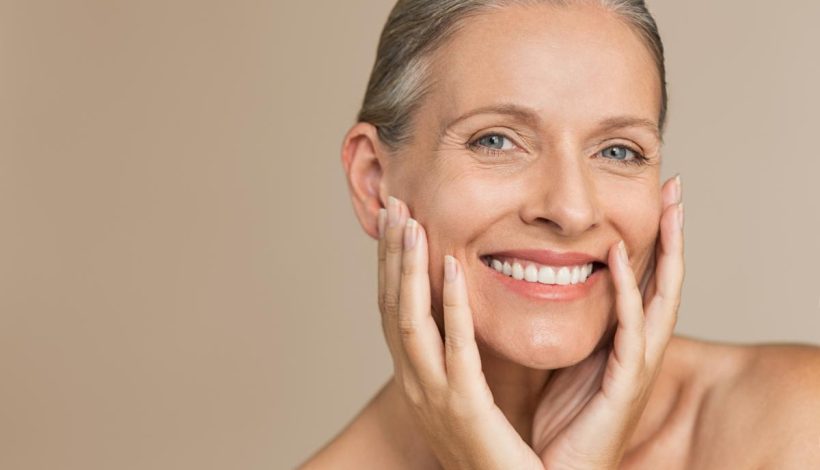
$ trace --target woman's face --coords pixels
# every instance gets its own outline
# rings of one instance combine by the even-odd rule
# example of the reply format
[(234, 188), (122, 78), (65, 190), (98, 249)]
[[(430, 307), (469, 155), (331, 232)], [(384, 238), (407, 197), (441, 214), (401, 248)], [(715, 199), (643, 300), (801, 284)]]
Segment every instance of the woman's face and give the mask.
[(466, 277), (477, 338), (483, 351), (538, 370), (575, 364), (591, 353), (609, 327), (615, 325), (614, 288), (607, 269), (576, 299), (545, 299), (517, 292), (481, 260), (483, 255), (522, 249), (585, 253), (606, 263), (610, 246), (623, 238), (639, 282), (648, 266), (654, 249), (661, 209), (659, 173), (661, 143), (656, 131), (660, 104), (660, 81), (652, 57), (635, 32), (615, 16), (595, 6), (550, 7), (516, 6), (471, 18), (434, 57), (434, 86), (415, 116), (413, 142), (388, 159), (382, 182), (385, 192), (406, 201), (412, 215), (426, 228), (429, 244), (431, 287), (436, 319), (442, 326), (441, 301), (444, 254), (452, 254), (461, 261)]

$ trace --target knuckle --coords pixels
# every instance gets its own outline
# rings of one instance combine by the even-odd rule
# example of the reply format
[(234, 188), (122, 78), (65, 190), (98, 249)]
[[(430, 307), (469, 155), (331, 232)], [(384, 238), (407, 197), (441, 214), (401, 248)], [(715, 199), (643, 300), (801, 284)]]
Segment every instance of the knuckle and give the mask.
[(410, 262), (403, 262), (401, 268), (401, 272), (402, 276), (410, 276), (416, 273), (417, 271), (417, 267), (414, 263)]
[(392, 255), (396, 254), (401, 253), (402, 249), (402, 244), (401, 240), (387, 240), (386, 244), (385, 249), (388, 255)]
[(672, 311), (677, 312), (677, 311), (681, 304), (681, 295), (671, 295), (666, 292), (660, 292), (658, 294), (661, 298), (664, 304), (668, 305)]
[(458, 300), (453, 298), (451, 297), (453, 296), (445, 296), (442, 300), (442, 304), (444, 308), (444, 309), (448, 310), (458, 308), (459, 304)]
[(461, 335), (451, 334), (445, 334), (445, 346), (447, 350), (454, 353), (458, 353), (462, 352), (467, 349), (469, 343), (467, 339)]
[(399, 297), (397, 292), (392, 290), (385, 290), (382, 296), (382, 305), (385, 313), (393, 313), (398, 311), (399, 305)]
[(409, 404), (416, 409), (420, 409), (426, 407), (426, 398), (423, 390), (414, 380), (403, 380), (403, 387), (404, 393)]
[(400, 318), (398, 322), (398, 328), (401, 338), (404, 339), (412, 337), (416, 335), (418, 331), (419, 325), (414, 319), (410, 318)]

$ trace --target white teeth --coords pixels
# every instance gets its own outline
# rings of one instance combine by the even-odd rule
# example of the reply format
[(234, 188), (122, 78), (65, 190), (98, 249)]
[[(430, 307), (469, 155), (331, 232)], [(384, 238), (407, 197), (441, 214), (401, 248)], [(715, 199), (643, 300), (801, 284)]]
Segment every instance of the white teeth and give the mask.
[(524, 279), (524, 272), (523, 268), (520, 263), (513, 263), (512, 266), (512, 277), (517, 280), (521, 280)]
[(571, 278), (570, 283), (573, 284), (577, 284), (579, 280), (580, 274), (580, 269), (577, 265), (571, 269)]
[(546, 284), (556, 284), (556, 275), (555, 270), (551, 267), (544, 266), (540, 268), (539, 273), (538, 282)]
[(564, 266), (559, 269), (556, 279), (557, 280), (557, 284), (562, 285), (566, 285), (570, 284), (570, 272), (568, 267)]
[(532, 264), (528, 264), (525, 270), (525, 279), (530, 282), (537, 282), (538, 280), (538, 268), (534, 265)]
[(564, 285), (584, 283), (593, 271), (593, 263), (588, 263), (583, 265), (554, 267), (550, 266), (544, 266), (532, 263), (513, 261), (488, 258), (485, 264), (497, 271), (518, 280), (522, 280), (528, 282), (536, 282), (544, 284), (559, 285)]

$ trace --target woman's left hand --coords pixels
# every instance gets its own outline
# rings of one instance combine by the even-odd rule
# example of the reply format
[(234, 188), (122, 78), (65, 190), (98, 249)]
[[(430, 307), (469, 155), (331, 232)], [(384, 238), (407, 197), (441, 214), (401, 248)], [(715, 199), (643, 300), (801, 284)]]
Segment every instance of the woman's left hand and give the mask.
[(619, 253), (620, 242), (609, 249), (608, 264), (616, 291), (615, 306), (618, 321), (611, 347), (603, 347), (576, 365), (553, 371), (534, 415), (532, 445), (547, 469), (579, 468), (613, 469), (618, 467), (647, 402), (676, 322), (684, 274), (683, 239), (683, 206), (679, 204), (681, 191), (675, 177), (663, 186), (663, 207), (655, 256), (657, 261), (643, 297), (624, 249), (622, 258)]

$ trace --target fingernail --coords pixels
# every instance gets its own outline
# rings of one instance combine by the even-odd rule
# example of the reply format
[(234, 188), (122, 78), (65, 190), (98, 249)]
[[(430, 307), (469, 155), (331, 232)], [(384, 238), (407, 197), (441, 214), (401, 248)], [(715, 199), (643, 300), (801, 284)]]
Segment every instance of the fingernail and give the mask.
[(624, 242), (622, 239), (619, 243), (618, 250), (621, 260), (624, 264), (628, 263), (628, 258)]
[(412, 218), (408, 218), (405, 228), (404, 235), (404, 249), (412, 249), (415, 245), (417, 237), (418, 227), (416, 220)]
[(456, 276), (456, 268), (455, 259), (449, 255), (445, 255), (445, 281), (451, 282), (455, 280)]
[(682, 199), (682, 188), (681, 177), (679, 173), (675, 176), (676, 184), (675, 182), (676, 188), (676, 202), (680, 202)]
[(390, 227), (394, 227), (398, 224), (400, 216), (399, 203), (398, 199), (392, 196), (389, 196), (388, 201), (388, 224)]
[(684, 211), (683, 202), (678, 203), (678, 215), (679, 229), (683, 230), (684, 220)]
[(387, 212), (385, 208), (380, 208), (379, 210), (378, 219), (378, 223), (379, 237), (383, 239), (384, 233), (385, 225)]

